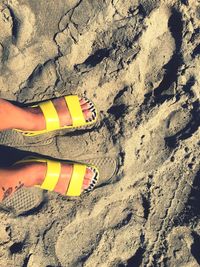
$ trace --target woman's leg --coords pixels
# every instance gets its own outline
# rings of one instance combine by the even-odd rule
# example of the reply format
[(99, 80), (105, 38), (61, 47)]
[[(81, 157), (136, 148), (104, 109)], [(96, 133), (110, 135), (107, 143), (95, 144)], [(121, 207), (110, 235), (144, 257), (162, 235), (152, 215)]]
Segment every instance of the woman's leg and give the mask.
[[(42, 184), (45, 177), (46, 171), (46, 163), (26, 163), (6, 169), (0, 169), (0, 201), (1, 201), (17, 190), (19, 188), (23, 186), (29, 187)], [(45, 120), (42, 111), (38, 108), (21, 108), (14, 105), (8, 101), (0, 98), (0, 131), (2, 130), (11, 129), (15, 128), (23, 130), (40, 130), (45, 129)], [(56, 99), (52, 101), (58, 113), (60, 121), (61, 126), (67, 125), (71, 125), (72, 121), (65, 101), (63, 97)], [(55, 189), (55, 191), (60, 193), (65, 194), (67, 187), (68, 187), (72, 172), (72, 166), (68, 164), (62, 164), (60, 177)], [(90, 104), (84, 99), (80, 99), (80, 103), (86, 120), (91, 118), (93, 114), (92, 113)], [(83, 184), (83, 189), (86, 189), (89, 185), (93, 174), (91, 170), (87, 169)]]
[[(0, 98), (0, 131), (14, 128), (24, 130), (41, 130), (45, 129), (45, 120), (42, 111), (38, 108), (21, 108), (12, 104), (10, 102)], [(61, 126), (67, 125), (71, 125), (72, 123), (71, 117), (65, 101), (63, 97), (58, 98), (54, 99), (53, 103), (58, 113), (60, 121)], [(80, 103), (82, 108), (85, 119), (88, 120), (92, 117), (92, 113), (90, 104), (84, 99), (80, 99)]]

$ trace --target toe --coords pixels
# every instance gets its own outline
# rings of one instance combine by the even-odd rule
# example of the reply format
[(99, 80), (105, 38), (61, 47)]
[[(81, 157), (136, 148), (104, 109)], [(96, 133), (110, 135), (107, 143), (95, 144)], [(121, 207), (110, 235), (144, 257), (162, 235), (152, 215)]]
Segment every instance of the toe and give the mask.
[(81, 106), (81, 107), (83, 111), (91, 109), (93, 107), (90, 103), (86, 103), (82, 105)]
[(89, 187), (91, 180), (86, 178), (84, 178), (83, 185), (83, 189), (87, 189)]
[(86, 98), (79, 98), (79, 101), (81, 106), (87, 103), (89, 103), (89, 100)]
[(93, 175), (93, 171), (89, 168), (86, 169), (85, 177), (86, 179), (90, 179), (91, 180)]
[(87, 122), (92, 121), (92, 111), (90, 110), (85, 110), (84, 112), (83, 110), (84, 117)]
[(95, 108), (91, 108), (93, 109), (85, 110), (83, 112), (84, 116), (86, 121), (89, 122), (93, 121), (96, 117), (97, 116)]

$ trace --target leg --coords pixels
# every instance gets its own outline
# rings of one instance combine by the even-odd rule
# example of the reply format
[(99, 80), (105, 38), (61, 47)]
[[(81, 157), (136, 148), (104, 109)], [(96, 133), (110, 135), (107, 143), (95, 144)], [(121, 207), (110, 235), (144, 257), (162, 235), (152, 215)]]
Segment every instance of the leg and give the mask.
[[(16, 106), (5, 100), (0, 98), (0, 116), (1, 120), (0, 127), (0, 131), (3, 130), (11, 129), (15, 128), (23, 130), (41, 130), (45, 129), (45, 120), (42, 111), (38, 108), (21, 108)], [(58, 113), (60, 121), (61, 126), (67, 125), (71, 125), (72, 121), (67, 107), (64, 99), (65, 98), (61, 97), (54, 100), (53, 101), (55, 107)], [(93, 115), (90, 106), (85, 99), (80, 99), (80, 103), (86, 120), (90, 119)]]
[[(36, 184), (41, 185), (45, 177), (46, 169), (46, 164), (40, 163), (28, 163), (14, 166), (8, 169), (0, 169), (0, 201), (4, 199), (21, 187), (24, 186), (28, 187), (36, 185)], [(21, 108), (16, 106), (5, 100), (0, 99), (0, 117), (1, 119), (0, 130), (12, 129), (15, 128), (23, 130), (40, 130), (45, 129), (45, 120), (41, 111), (40, 108)], [(60, 121), (61, 126), (66, 125), (71, 125), (72, 121), (65, 101), (63, 97), (61, 97), (52, 101), (58, 113)], [(64, 195), (69, 184), (70, 179), (72, 172), (72, 166), (68, 164), (62, 164), (61, 173), (59, 180), (56, 186), (55, 191), (60, 193)], [(92, 118), (92, 114), (91, 107), (85, 99), (80, 99), (80, 103), (86, 120)], [(91, 170), (87, 168), (87, 170), (83, 184), (83, 189), (86, 189), (89, 185), (93, 174)]]
[(37, 118), (36, 114), (33, 114), (25, 109), (20, 108), (16, 106), (5, 100), (1, 99), (0, 100), (0, 115), (1, 121), (0, 126), (0, 130), (3, 130), (15, 128), (19, 128), (20, 129), (27, 125), (27, 126), (30, 125), (30, 127), (34, 127), (34, 123), (36, 122)]

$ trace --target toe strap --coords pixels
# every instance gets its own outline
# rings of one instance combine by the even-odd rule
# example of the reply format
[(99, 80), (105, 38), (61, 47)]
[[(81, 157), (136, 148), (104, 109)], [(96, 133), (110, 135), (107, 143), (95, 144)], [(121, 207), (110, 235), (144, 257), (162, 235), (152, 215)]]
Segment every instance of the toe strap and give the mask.
[(60, 124), (58, 115), (56, 110), (51, 100), (38, 104), (41, 109), (44, 115), (46, 123), (46, 130), (53, 130), (58, 129), (60, 128)]
[(58, 162), (50, 160), (46, 160), (47, 164), (47, 170), (45, 178), (40, 188), (45, 189), (51, 191), (53, 191), (59, 179), (61, 171), (61, 166), (60, 162)]
[(67, 196), (79, 196), (81, 194), (82, 190), (83, 181), (85, 176), (87, 166), (86, 165), (74, 163), (73, 168), (73, 170), (70, 182), (68, 189), (66, 193)]
[(74, 128), (75, 127), (81, 126), (85, 124), (85, 119), (81, 108), (79, 99), (77, 95), (71, 95), (69, 96), (65, 96), (65, 100), (70, 113)]

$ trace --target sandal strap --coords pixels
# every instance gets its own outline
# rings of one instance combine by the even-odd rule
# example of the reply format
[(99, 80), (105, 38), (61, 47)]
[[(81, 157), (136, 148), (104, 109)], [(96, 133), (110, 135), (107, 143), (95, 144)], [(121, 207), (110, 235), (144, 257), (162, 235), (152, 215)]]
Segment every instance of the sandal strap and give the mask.
[(41, 109), (44, 115), (46, 123), (46, 130), (52, 130), (59, 129), (60, 127), (60, 123), (58, 115), (56, 110), (51, 100), (38, 104)]
[(47, 164), (47, 170), (45, 178), (40, 188), (45, 189), (51, 191), (53, 191), (59, 179), (61, 170), (61, 163), (59, 162), (54, 161), (50, 160), (46, 160)]
[(79, 164), (75, 163), (73, 165), (73, 170), (68, 189), (66, 193), (67, 196), (80, 196), (81, 192), (82, 192), (82, 188), (83, 182), (85, 175), (87, 166), (83, 164)]
[(72, 126), (74, 127), (78, 127), (84, 125), (85, 125), (86, 122), (82, 111), (79, 99), (80, 98), (76, 95), (72, 95), (68, 96), (65, 96), (65, 100), (71, 116), (72, 122), (73, 123)]

